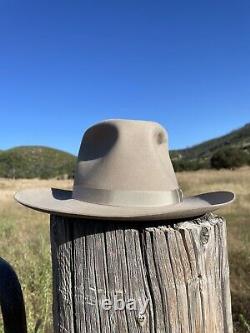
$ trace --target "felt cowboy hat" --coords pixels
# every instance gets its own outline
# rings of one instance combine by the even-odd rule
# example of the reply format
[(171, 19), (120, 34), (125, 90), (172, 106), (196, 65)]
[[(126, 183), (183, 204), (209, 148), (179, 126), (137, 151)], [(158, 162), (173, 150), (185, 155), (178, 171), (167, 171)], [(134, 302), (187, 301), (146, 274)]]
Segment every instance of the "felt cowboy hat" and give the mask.
[(40, 211), (62, 215), (91, 218), (147, 220), (166, 219), (178, 219), (199, 216), (215, 210), (228, 204), (234, 200), (234, 193), (225, 191), (221, 191), (205, 193), (194, 196), (184, 197), (182, 191), (179, 187), (169, 155), (167, 144), (168, 138), (166, 130), (159, 124), (154, 122), (125, 120), (106, 120), (91, 127), (85, 133), (80, 147), (76, 169), (73, 190), (52, 189), (29, 189), (16, 193), (15, 198), (21, 204)]

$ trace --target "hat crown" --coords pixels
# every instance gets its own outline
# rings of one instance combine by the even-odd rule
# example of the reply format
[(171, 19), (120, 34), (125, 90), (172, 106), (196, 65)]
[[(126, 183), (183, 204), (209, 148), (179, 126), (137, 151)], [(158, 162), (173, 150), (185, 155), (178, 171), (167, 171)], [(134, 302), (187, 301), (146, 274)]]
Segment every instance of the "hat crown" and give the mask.
[(79, 152), (75, 175), (74, 188), (75, 194), (79, 188), (127, 191), (169, 191), (177, 189), (178, 185), (169, 155), (167, 144), (168, 139), (166, 130), (158, 123), (146, 121), (124, 120), (107, 120), (93, 126), (86, 131), (83, 137)]

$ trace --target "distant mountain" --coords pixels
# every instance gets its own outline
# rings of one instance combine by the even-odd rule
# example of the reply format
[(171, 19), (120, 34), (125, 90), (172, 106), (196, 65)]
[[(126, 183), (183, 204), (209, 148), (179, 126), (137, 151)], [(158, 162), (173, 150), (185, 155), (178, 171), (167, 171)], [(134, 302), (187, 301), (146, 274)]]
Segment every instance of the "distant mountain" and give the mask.
[(73, 177), (76, 159), (76, 157), (66, 152), (46, 147), (38, 146), (22, 146), (0, 152), (0, 177), (13, 178), (44, 178), (44, 179), (57, 177), (58, 178), (69, 178)]
[(210, 167), (210, 160), (214, 153), (222, 149), (228, 148), (228, 147), (237, 149), (245, 152), (250, 155), (250, 122), (244, 126), (227, 134), (217, 138), (210, 140), (204, 142), (185, 149), (171, 151), (171, 157), (178, 170), (178, 166), (182, 163), (186, 163), (190, 165), (192, 170), (192, 164), (196, 168), (206, 168)]

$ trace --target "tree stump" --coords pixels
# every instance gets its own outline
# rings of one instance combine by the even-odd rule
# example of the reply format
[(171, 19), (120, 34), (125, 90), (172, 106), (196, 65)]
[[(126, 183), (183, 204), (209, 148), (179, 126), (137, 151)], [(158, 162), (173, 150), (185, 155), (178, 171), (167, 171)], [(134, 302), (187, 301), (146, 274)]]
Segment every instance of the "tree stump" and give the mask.
[(193, 220), (179, 221), (138, 222), (89, 220), (51, 215), (51, 233), (54, 301), (53, 308), (55, 332), (86, 333), (150, 333), (233, 333), (232, 322), (226, 233), (226, 223), (223, 218), (210, 214)]

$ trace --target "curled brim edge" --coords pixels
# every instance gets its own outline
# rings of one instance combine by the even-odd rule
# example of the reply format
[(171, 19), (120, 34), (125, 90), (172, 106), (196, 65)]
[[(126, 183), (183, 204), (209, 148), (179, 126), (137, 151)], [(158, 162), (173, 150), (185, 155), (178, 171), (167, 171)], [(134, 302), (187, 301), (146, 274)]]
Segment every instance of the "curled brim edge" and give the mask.
[(72, 191), (54, 188), (44, 189), (40, 188), (38, 189), (27, 189), (16, 193), (15, 196), (16, 201), (23, 205), (38, 211), (58, 215), (84, 218), (89, 219), (131, 220), (160, 220), (181, 219), (201, 216), (207, 213), (212, 212), (229, 204), (235, 200), (235, 193), (228, 191), (219, 191), (203, 193), (194, 196), (184, 197), (183, 202), (172, 205), (164, 205), (155, 207), (125, 207), (105, 205), (77, 200), (72, 198)]

